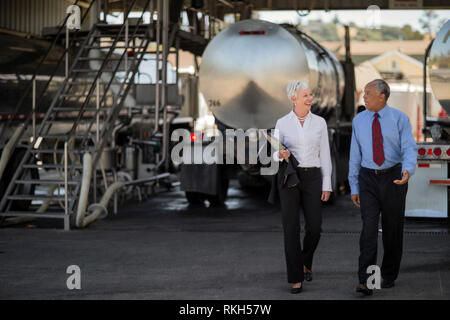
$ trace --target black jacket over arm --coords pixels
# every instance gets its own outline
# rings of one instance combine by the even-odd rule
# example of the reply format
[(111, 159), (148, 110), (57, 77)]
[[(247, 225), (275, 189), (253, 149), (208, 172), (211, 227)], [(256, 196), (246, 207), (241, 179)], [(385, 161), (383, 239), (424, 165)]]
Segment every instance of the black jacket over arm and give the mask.
[(286, 160), (280, 161), (279, 168), (278, 172), (272, 176), (271, 183), (271, 188), (267, 201), (272, 204), (275, 204), (279, 198), (279, 189), (289, 187), (294, 187), (301, 183), (297, 173), (296, 169), (299, 163), (295, 157), (291, 154), (288, 159), (288, 163)]

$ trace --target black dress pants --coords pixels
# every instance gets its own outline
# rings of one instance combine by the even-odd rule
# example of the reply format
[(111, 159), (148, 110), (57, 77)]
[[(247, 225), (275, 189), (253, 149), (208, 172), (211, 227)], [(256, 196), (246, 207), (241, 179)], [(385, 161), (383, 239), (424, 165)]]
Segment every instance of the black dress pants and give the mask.
[[(322, 175), (320, 168), (301, 168), (297, 167), (297, 172), (301, 181), (300, 186), (290, 188), (284, 187), (279, 190), (282, 215), (282, 222), (284, 234), (284, 243), (287, 271), (287, 278), (289, 283), (303, 282), (304, 278), (303, 265), (312, 270), (313, 255), (320, 239), (322, 219), (321, 213)], [(305, 234), (303, 242), (303, 251), (300, 240), (300, 207), (303, 211), (305, 219)]]
[(360, 246), (359, 267), (358, 274), (360, 283), (365, 285), (370, 274), (367, 274), (367, 268), (371, 265), (377, 265), (377, 246), (378, 240), (379, 218), (381, 212), (382, 237), (384, 252), (381, 268), (381, 274), (382, 278), (388, 281), (392, 281), (396, 279), (398, 275), (402, 254), (405, 205), (408, 184), (401, 185), (397, 185), (392, 181), (397, 179), (401, 180), (402, 175), (401, 165), (392, 169), (389, 173), (377, 174), (369, 169), (362, 167), (359, 174), (360, 203), (360, 207), (363, 226), (360, 238)]

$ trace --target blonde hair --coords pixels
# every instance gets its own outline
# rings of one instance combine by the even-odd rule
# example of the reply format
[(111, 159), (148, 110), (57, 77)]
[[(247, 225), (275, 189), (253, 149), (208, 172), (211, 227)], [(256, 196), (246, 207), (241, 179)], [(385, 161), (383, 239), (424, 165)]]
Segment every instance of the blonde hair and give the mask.
[(310, 88), (309, 87), (308, 83), (301, 81), (297, 80), (293, 80), (289, 82), (286, 87), (286, 91), (289, 101), (292, 103), (291, 97), (294, 96), (296, 97), (298, 92), (298, 90), (304, 90), (308, 88)]

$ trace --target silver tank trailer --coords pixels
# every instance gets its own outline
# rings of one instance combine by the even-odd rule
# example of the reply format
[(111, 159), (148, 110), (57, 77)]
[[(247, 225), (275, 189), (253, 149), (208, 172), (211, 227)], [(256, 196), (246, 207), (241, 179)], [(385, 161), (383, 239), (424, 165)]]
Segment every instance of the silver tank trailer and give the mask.
[[(344, 87), (344, 72), (342, 66), (333, 53), (315, 43), (307, 37), (300, 35), (294, 30), (289, 30), (279, 25), (270, 22), (259, 20), (243, 20), (228, 27), (213, 38), (204, 51), (199, 73), (199, 84), (200, 90), (216, 119), (231, 128), (241, 128), (245, 130), (249, 128), (274, 128), (277, 119), (289, 112), (291, 108), (285, 89), (288, 82), (295, 79), (308, 82), (315, 97), (314, 104), (315, 111), (326, 111), (325, 108), (335, 108), (342, 98)], [(254, 34), (249, 33), (256, 30)]]
[(434, 95), (449, 116), (450, 114), (450, 20), (448, 20), (440, 30), (437, 35), (432, 45), (429, 56), (430, 58), (428, 65), (429, 75), (432, 89)]

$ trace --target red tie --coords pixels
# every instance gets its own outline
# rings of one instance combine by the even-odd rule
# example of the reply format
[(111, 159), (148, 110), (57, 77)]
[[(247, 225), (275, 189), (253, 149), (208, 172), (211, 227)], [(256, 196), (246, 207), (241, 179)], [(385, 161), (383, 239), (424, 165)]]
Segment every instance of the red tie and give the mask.
[(381, 166), (385, 160), (383, 146), (383, 138), (380, 124), (378, 120), (379, 114), (375, 112), (374, 119), (372, 125), (372, 130), (373, 152), (373, 159), (375, 163), (379, 166)]

